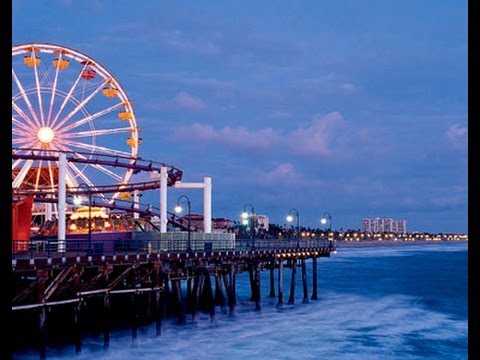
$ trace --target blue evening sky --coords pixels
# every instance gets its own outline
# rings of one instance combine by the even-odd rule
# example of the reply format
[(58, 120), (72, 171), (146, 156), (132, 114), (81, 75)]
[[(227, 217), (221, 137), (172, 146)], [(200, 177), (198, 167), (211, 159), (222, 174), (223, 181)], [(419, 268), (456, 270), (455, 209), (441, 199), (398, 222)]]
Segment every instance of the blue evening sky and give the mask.
[[(67, 46), (86, 54), (106, 67), (122, 85), (133, 103), (143, 142), (139, 151), (141, 158), (170, 163), (184, 171), (184, 181), (200, 181), (211, 175), (213, 184), (213, 216), (237, 220), (246, 203), (253, 204), (256, 213), (269, 215), (271, 223), (284, 224), (286, 215), (291, 208), (299, 210), (301, 226), (321, 227), (319, 220), (325, 211), (331, 214), (334, 228), (358, 229), (363, 217), (388, 217), (407, 220), (407, 231), (467, 232), (467, 136), (468, 132), (467, 91), (467, 1), (462, 0), (274, 1), (45, 0), (14, 0), (13, 5), (13, 44), (43, 42)], [(173, 207), (179, 194), (186, 193), (192, 201), (192, 212), (203, 213), (203, 196), (200, 191), (171, 189), (169, 193), (169, 207)], [(145, 194), (144, 199), (158, 207), (159, 197), (157, 191)]]

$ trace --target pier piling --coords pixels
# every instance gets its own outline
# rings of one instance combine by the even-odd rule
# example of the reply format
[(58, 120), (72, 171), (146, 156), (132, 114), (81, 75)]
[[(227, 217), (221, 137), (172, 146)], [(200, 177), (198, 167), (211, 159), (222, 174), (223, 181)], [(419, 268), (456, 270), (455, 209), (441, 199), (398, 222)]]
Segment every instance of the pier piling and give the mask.
[(45, 305), (39, 309), (39, 355), (42, 360), (46, 359), (47, 355), (46, 349), (47, 347), (47, 306)]
[(279, 259), (278, 268), (278, 298), (277, 307), (279, 307), (283, 305), (283, 260), (281, 259)]
[(275, 260), (271, 261), (269, 272), (270, 276), (270, 288), (269, 297), (271, 298), (275, 298), (275, 280), (274, 276), (275, 264)]
[(73, 329), (73, 333), (75, 348), (75, 352), (76, 354), (80, 354), (82, 350), (82, 334), (81, 311), (83, 304), (82, 305), (83, 302), (81, 298), (80, 301), (76, 304), (75, 304), (73, 309), (74, 313)]
[(217, 273), (215, 273), (215, 305), (218, 305), (223, 308), (225, 305), (225, 299), (222, 288), (222, 285), (221, 274)]
[(108, 293), (105, 293), (104, 298), (103, 320), (104, 345), (104, 349), (106, 350), (109, 348), (110, 344), (110, 298)]
[(297, 260), (295, 257), (292, 261), (291, 259), (291, 276), (290, 293), (288, 303), (288, 305), (292, 305), (294, 304), (295, 290), (295, 282), (296, 274)]
[(313, 258), (312, 261), (312, 293), (311, 300), (318, 300), (317, 289), (317, 258)]
[(136, 346), (138, 334), (138, 298), (137, 300), (138, 295), (134, 292), (131, 296), (131, 300), (132, 304), (131, 308), (131, 321), (132, 341), (132, 345)]
[(303, 303), (309, 303), (308, 292), (307, 276), (306, 263), (305, 259), (301, 259), (302, 278), (303, 292)]

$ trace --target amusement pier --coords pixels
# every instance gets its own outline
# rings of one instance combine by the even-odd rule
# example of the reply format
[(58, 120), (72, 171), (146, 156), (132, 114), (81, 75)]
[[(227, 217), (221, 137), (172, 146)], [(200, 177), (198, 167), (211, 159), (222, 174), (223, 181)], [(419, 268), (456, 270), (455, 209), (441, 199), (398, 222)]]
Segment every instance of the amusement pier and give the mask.
[[(261, 271), (269, 273), (269, 298), (275, 298), (278, 307), (295, 304), (296, 284), (300, 283), (304, 302), (317, 299), (317, 261), (337, 250), (334, 238), (300, 237), (299, 213), (293, 208), (288, 216), (298, 222), (293, 237), (283, 240), (260, 238), (253, 232), (241, 237), (232, 232), (212, 230), (212, 177), (205, 177), (198, 181), (184, 181), (182, 170), (166, 163), (146, 160), (138, 155), (142, 140), (132, 103), (118, 80), (99, 62), (74, 49), (56, 44), (34, 43), (17, 45), (12, 48), (12, 300), (14, 346), (38, 349), (41, 358), (46, 358), (48, 344), (59, 339), (74, 344), (77, 353), (82, 351), (82, 340), (87, 333), (103, 331), (104, 347), (109, 348), (111, 330), (121, 327), (129, 327), (135, 340), (140, 325), (155, 323), (157, 336), (161, 334), (162, 320), (171, 317), (184, 321), (188, 315), (194, 317), (204, 311), (214, 318), (217, 307), (226, 307), (234, 314), (237, 303), (236, 278), (241, 273), (249, 273), (252, 310), (261, 311)], [(192, 222), (190, 198), (183, 194), (178, 197), (174, 213), (167, 210), (168, 192), (170, 188), (203, 191), (203, 215), (201, 224)], [(243, 219), (248, 229), (254, 229), (257, 219), (252, 205), (250, 211), (245, 211)], [(158, 206), (140, 202), (146, 191), (158, 192)], [(311, 279), (308, 279), (307, 262), (311, 262)], [(290, 283), (284, 297), (284, 283)], [(302, 280), (297, 282), (297, 269)], [(189, 216), (179, 216), (187, 210)]]

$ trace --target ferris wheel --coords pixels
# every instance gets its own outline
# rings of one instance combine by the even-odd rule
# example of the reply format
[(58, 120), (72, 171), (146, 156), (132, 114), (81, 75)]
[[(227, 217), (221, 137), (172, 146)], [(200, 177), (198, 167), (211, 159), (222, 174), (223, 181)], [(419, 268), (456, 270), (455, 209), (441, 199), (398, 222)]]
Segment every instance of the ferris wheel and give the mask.
[[(57, 159), (50, 159), (47, 154), (63, 151), (73, 152), (84, 161), (76, 162), (68, 162), (66, 173), (67, 187), (74, 188), (85, 185), (92, 189), (101, 184), (128, 184), (134, 169), (117, 167), (94, 161), (100, 155), (118, 156), (132, 163), (136, 160), (141, 139), (131, 101), (118, 81), (108, 70), (97, 61), (74, 49), (59, 45), (43, 43), (32, 43), (12, 46), (12, 148), (18, 153), (33, 154), (30, 158), (12, 158), (12, 189), (52, 192), (57, 188), (59, 163)], [(110, 202), (123, 193), (119, 192), (99, 195), (106, 202)]]

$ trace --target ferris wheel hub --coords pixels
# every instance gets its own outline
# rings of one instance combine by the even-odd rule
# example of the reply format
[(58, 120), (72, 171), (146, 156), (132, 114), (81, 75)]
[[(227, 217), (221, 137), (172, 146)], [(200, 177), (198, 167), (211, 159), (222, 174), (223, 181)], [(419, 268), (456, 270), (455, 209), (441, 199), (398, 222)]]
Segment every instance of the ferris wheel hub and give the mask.
[(55, 134), (53, 130), (49, 127), (43, 127), (38, 130), (37, 135), (38, 139), (44, 144), (49, 144), (53, 141)]

